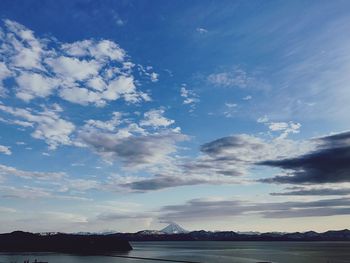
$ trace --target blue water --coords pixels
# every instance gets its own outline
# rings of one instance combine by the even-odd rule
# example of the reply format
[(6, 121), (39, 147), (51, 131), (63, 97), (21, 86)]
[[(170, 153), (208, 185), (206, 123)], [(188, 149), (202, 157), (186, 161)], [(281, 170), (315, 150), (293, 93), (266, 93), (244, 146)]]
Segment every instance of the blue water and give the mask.
[[(176, 242), (132, 242), (134, 250), (120, 255), (142, 257), (195, 261), (206, 263), (255, 263), (259, 261), (266, 261), (284, 263), (350, 263), (350, 242), (231, 242), (203, 241), (187, 242), (180, 241)], [(32, 262), (36, 259), (39, 261), (46, 261), (51, 263), (147, 263), (158, 262), (145, 260), (120, 258), (104, 256), (84, 256), (53, 253), (34, 253), (16, 254), (0, 253), (0, 263), (9, 263), (13, 262), (20, 263), (28, 259)]]

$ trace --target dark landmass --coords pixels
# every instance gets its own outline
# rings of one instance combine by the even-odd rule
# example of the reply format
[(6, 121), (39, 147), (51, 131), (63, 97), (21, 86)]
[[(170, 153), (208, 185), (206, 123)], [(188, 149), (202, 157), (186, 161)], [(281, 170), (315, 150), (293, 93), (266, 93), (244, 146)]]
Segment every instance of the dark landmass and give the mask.
[(123, 239), (116, 235), (87, 235), (65, 234), (60, 233), (49, 235), (42, 235), (19, 231), (5, 234), (0, 234), (0, 252), (59, 252), (68, 253), (91, 254), (101, 254), (114, 251), (129, 251), (133, 249), (127, 240)]
[(344, 229), (346, 230), (333, 231), (329, 231), (322, 233), (318, 233), (313, 231), (289, 233), (274, 233), (248, 234), (244, 234), (231, 231), (225, 231), (215, 232), (200, 230), (202, 231), (194, 231), (186, 233), (168, 234), (157, 231), (152, 231), (148, 230), (135, 233), (120, 233), (112, 234), (122, 239), (130, 241), (350, 241), (350, 230)]
[(289, 233), (251, 233), (247, 234), (230, 231), (219, 231), (215, 232), (202, 230), (183, 233), (178, 233), (170, 234), (159, 231), (146, 230), (135, 233), (93, 234), (95, 233), (65, 234), (61, 233), (41, 234), (36, 234), (20, 231), (4, 234), (0, 234), (0, 252), (57, 252), (68, 253), (91, 254), (104, 254), (116, 251), (129, 251), (133, 249), (128, 241), (350, 241), (350, 230), (346, 229), (337, 231), (329, 231), (322, 233), (318, 233), (313, 231)]

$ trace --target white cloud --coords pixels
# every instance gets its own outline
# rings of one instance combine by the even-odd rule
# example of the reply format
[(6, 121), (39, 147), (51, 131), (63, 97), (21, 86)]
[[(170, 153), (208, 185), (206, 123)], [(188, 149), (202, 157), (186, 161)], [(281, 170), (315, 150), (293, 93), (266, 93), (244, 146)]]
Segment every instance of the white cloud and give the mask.
[(150, 97), (145, 93), (136, 91), (136, 88), (133, 77), (120, 76), (110, 81), (111, 82), (101, 91), (92, 90), (85, 88), (77, 86), (73, 87), (66, 87), (60, 90), (60, 96), (68, 101), (84, 105), (91, 103), (95, 104), (97, 106), (104, 106), (109, 101), (113, 101), (122, 98), (127, 102), (134, 103), (141, 102), (142, 100), (149, 101)]
[(26, 127), (34, 127), (34, 130), (31, 135), (35, 138), (44, 140), (48, 144), (50, 149), (55, 149), (59, 144), (68, 145), (72, 144), (70, 136), (75, 129), (75, 125), (72, 123), (61, 118), (60, 117), (57, 112), (49, 109), (39, 112), (35, 112), (29, 109), (16, 108), (7, 106), (0, 104), (0, 110), (12, 116), (21, 119), (10, 120), (10, 122)]
[(119, 112), (113, 112), (113, 116), (110, 120), (106, 121), (96, 120), (91, 119), (86, 121), (85, 128), (89, 128), (87, 129), (93, 128), (97, 128), (102, 130), (111, 131), (115, 131), (122, 122), (122, 116), (123, 114)]
[(250, 95), (248, 95), (242, 98), (242, 99), (247, 101), (252, 99), (253, 97)]
[(195, 108), (195, 104), (199, 102), (199, 100), (198, 96), (193, 90), (187, 89), (186, 85), (184, 84), (183, 84), (180, 90), (180, 94), (184, 99), (183, 104), (190, 105), (192, 112)]
[(104, 91), (102, 90), (106, 89), (107, 85), (104, 81), (100, 76), (99, 76), (92, 78), (88, 80), (87, 85), (92, 89), (99, 91)]
[(289, 124), (285, 122), (271, 122), (269, 125), (269, 129), (272, 131), (279, 131), (287, 129), (289, 126)]
[(107, 40), (102, 40), (91, 50), (91, 54), (98, 59), (102, 59), (107, 58), (118, 61), (123, 61), (125, 57), (125, 51), (122, 49), (115, 43), (111, 41)]
[(295, 134), (300, 132), (300, 129), (302, 125), (299, 123), (290, 121), (288, 122), (276, 122), (270, 121), (268, 117), (266, 115), (257, 119), (257, 123), (261, 123), (268, 127), (269, 130), (273, 132), (280, 132), (279, 138), (286, 138), (290, 133)]
[(174, 123), (174, 120), (169, 119), (163, 116), (163, 115), (165, 111), (162, 109), (154, 109), (144, 113), (144, 118), (140, 123), (141, 126), (150, 126), (155, 128), (162, 127), (166, 127)]
[(197, 30), (196, 31), (200, 34), (204, 34), (208, 33), (208, 30), (204, 28), (200, 27), (199, 27), (195, 29)]
[[(54, 39), (37, 38), (32, 31), (17, 23), (6, 19), (2, 36), (3, 44), (0, 53), (0, 57), (5, 63), (0, 63), (0, 83), (7, 78), (13, 79), (17, 84), (15, 91), (17, 97), (27, 102), (36, 98), (42, 98), (50, 96), (58, 96), (73, 103), (85, 105), (105, 106), (108, 102), (121, 99), (129, 103), (137, 103), (150, 100), (149, 95), (137, 89), (135, 78), (137, 73), (147, 76), (152, 83), (158, 81), (158, 74), (152, 71), (152, 67), (148, 66), (137, 72), (133, 72), (134, 65), (127, 56), (125, 51), (115, 42), (108, 40), (84, 40), (71, 43), (61, 43)], [(0, 86), (0, 95), (4, 95), (5, 89)]]
[(143, 100), (147, 101), (151, 100), (147, 94), (141, 92), (137, 92), (133, 77), (131, 77), (119, 76), (111, 81), (108, 86), (107, 90), (106, 90), (102, 93), (103, 98), (107, 100), (115, 100), (119, 98), (120, 97), (124, 97), (125, 101), (135, 103), (135, 102), (139, 102)]
[(12, 153), (10, 149), (10, 147), (6, 146), (0, 145), (0, 153), (2, 153), (6, 155), (11, 155)]
[(2, 51), (7, 54), (11, 54), (10, 59), (10, 67), (22, 68), (30, 70), (35, 69), (39, 70), (43, 70), (41, 63), (42, 56), (44, 45), (42, 42), (36, 39), (32, 31), (26, 28), (22, 25), (13, 21), (9, 20), (4, 20), (5, 26), (7, 27), (8, 33), (3, 35), (4, 42)]
[(229, 108), (234, 108), (238, 106), (236, 103), (225, 103), (225, 106)]
[(156, 82), (160, 79), (158, 79), (159, 76), (160, 75), (154, 72), (153, 72), (151, 73), (150, 74), (150, 78), (152, 82)]
[(186, 84), (183, 84), (180, 90), (180, 94), (183, 99), (184, 99), (183, 102), (184, 105), (189, 105), (190, 109), (189, 112), (193, 112), (195, 110), (197, 102), (198, 104), (200, 100), (198, 96), (193, 90), (189, 89), (188, 89)]
[(226, 102), (225, 105), (225, 109), (223, 113), (226, 118), (230, 118), (234, 117), (237, 111), (238, 104), (234, 103), (230, 103)]
[(288, 122), (270, 122), (269, 124), (268, 122), (268, 127), (271, 131), (276, 132), (281, 132), (281, 135), (278, 137), (281, 138), (285, 138), (291, 133), (299, 133), (300, 131), (301, 125), (300, 123)]
[(95, 76), (98, 74), (100, 69), (102, 65), (96, 61), (92, 60), (89, 61), (85, 60), (80, 60), (76, 58), (67, 57), (63, 56), (59, 56), (61, 57), (47, 59), (46, 62), (52, 69), (55, 74), (59, 77), (65, 80), (68, 79), (68, 80), (72, 79), (72, 81), (79, 80), (77, 81), (82, 81)]
[(35, 73), (23, 72), (16, 79), (17, 84), (18, 86), (16, 94), (17, 97), (25, 101), (28, 101), (36, 97), (46, 97), (52, 94), (53, 90), (58, 87), (58, 80), (43, 76), (43, 75)]
[(98, 60), (103, 60), (108, 59), (118, 61), (124, 61), (126, 53), (119, 45), (112, 41), (108, 40), (103, 40), (98, 42), (93, 40), (82, 40), (84, 41), (79, 41), (72, 43), (66, 43), (62, 45), (62, 48), (68, 55), (80, 57), (85, 57), (87, 56), (92, 57)]
[(269, 119), (266, 115), (263, 116), (258, 118), (257, 121), (259, 123), (266, 123), (270, 120)]
[[(141, 74), (146, 76), (151, 82), (157, 82), (159, 79), (159, 74), (155, 72), (153, 72), (153, 67), (151, 66), (144, 67), (140, 64), (136, 66)], [(129, 67), (128, 65), (125, 66)]]

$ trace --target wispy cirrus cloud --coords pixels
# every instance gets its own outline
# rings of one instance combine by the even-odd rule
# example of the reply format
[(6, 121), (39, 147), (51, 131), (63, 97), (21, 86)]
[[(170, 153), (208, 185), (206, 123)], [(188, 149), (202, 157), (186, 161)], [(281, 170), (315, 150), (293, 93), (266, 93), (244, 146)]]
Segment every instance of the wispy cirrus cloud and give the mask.
[(196, 104), (200, 102), (199, 96), (192, 90), (187, 88), (187, 85), (185, 84), (184, 83), (181, 87), (180, 91), (180, 95), (183, 99), (183, 104), (185, 105), (189, 105), (190, 107), (190, 112), (194, 111)]
[(33, 171), (35, 172), (22, 170), (13, 167), (0, 164), (0, 175), (5, 176), (11, 176), (20, 177), (25, 179), (29, 179), (50, 180), (57, 180), (61, 179), (66, 176), (66, 174), (62, 172), (41, 172)]
[(269, 89), (270, 85), (265, 79), (260, 76), (260, 73), (256, 72), (249, 72), (245, 70), (239, 66), (234, 66), (233, 68), (224, 70), (209, 74), (206, 79), (207, 82), (217, 87), (230, 88), (238, 88), (243, 89), (248, 88), (252, 88), (256, 90), (264, 90)]

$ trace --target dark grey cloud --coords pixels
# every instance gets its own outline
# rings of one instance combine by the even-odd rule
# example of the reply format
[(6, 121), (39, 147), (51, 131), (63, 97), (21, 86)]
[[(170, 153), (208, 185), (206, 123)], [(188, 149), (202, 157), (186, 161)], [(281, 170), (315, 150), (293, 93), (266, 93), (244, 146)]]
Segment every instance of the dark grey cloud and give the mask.
[[(303, 147), (299, 147), (299, 144), (288, 140), (276, 140), (266, 141), (257, 137), (245, 134), (239, 134), (221, 138), (202, 145), (200, 148), (200, 153), (197, 157), (189, 158), (172, 155), (170, 161), (159, 169), (155, 171), (150, 171), (147, 177), (139, 177), (129, 178), (125, 181), (114, 180), (110, 186), (119, 187), (134, 191), (150, 191), (173, 187), (192, 185), (209, 184), (237, 184), (247, 182), (246, 176), (249, 174), (249, 169), (253, 167), (257, 162), (273, 158), (279, 158), (296, 155), (296, 152), (305, 152)], [(114, 135), (102, 133), (89, 133), (82, 136), (84, 142), (94, 148), (94, 150), (100, 154), (120, 159), (129, 167), (152, 164), (158, 164), (165, 160), (168, 154), (175, 151), (175, 141), (183, 139), (181, 134), (153, 135), (143, 135), (136, 137), (118, 138)]]
[(210, 185), (229, 183), (238, 183), (237, 179), (227, 176), (212, 176), (204, 175), (190, 174), (187, 176), (183, 173), (174, 173), (176, 174), (162, 175), (158, 174), (153, 176), (147, 177), (136, 177), (131, 179), (126, 182), (111, 182), (108, 187), (111, 188), (117, 187), (125, 188), (132, 191), (139, 192), (143, 192), (164, 189), (174, 187), (207, 184), (212, 184)]
[(340, 195), (338, 196), (345, 195), (350, 195), (350, 188), (339, 189), (333, 188), (309, 188), (295, 187), (291, 187), (293, 188), (289, 188), (285, 189), (288, 191), (280, 192), (275, 192), (270, 194), (270, 195), (277, 196), (321, 196)]
[(132, 213), (112, 212), (108, 212), (106, 213), (102, 213), (98, 215), (97, 214), (96, 220), (103, 221), (111, 221), (127, 219), (137, 219), (146, 218), (150, 218), (153, 216), (149, 213)]
[(316, 149), (304, 155), (298, 157), (278, 160), (273, 160), (260, 162), (259, 164), (283, 169), (287, 171), (288, 175), (284, 176), (277, 176), (261, 180), (262, 182), (271, 183), (303, 184), (314, 184), (331, 183), (350, 182), (350, 131), (317, 139), (316, 140), (319, 145)]
[(155, 165), (165, 163), (170, 153), (175, 153), (177, 148), (176, 143), (186, 140), (188, 137), (182, 134), (174, 132), (144, 135), (121, 137), (115, 134), (95, 131), (91, 132), (80, 133), (80, 139), (97, 153), (107, 159), (122, 161), (126, 167), (141, 167), (145, 165)]
[(244, 215), (255, 214), (267, 218), (282, 218), (305, 217), (341, 215), (345, 215), (350, 214), (350, 198), (327, 199), (305, 202), (252, 202), (237, 200), (215, 200), (195, 199), (191, 200), (184, 204), (165, 206), (161, 208), (161, 220), (178, 221), (191, 220), (195, 221), (204, 218), (210, 218), (214, 219), (222, 217), (231, 217)]
[[(233, 150), (244, 149), (247, 151), (260, 151), (266, 147), (262, 141), (257, 139), (257, 138), (245, 135), (234, 135), (232, 136), (224, 137), (202, 145), (200, 151), (206, 154), (217, 156)], [(231, 154), (229, 160), (241, 160), (245, 156)]]
[[(164, 166), (160, 172), (151, 174), (149, 177), (136, 177), (126, 182), (121, 182), (116, 186), (135, 191), (150, 191), (182, 186), (206, 184), (216, 184), (241, 183), (246, 180), (242, 177), (247, 174), (247, 170), (254, 162), (251, 160), (261, 160), (262, 156), (267, 154), (265, 150), (268, 146), (264, 141), (256, 137), (242, 134), (225, 137), (208, 143), (201, 146), (201, 154), (194, 158), (175, 157), (171, 159), (171, 164)], [(151, 163), (151, 161), (158, 162), (175, 147), (173, 141), (182, 139), (180, 134), (163, 136), (161, 135), (150, 136), (130, 137), (120, 140), (103, 134), (90, 135), (83, 139), (98, 152), (105, 154), (110, 153), (114, 156), (123, 160), (130, 166)]]
[(345, 145), (343, 144), (348, 145), (350, 144), (350, 131), (346, 131), (348, 132), (344, 132), (336, 134), (335, 134), (317, 139), (315, 140), (319, 140), (325, 146), (331, 147), (335, 148), (344, 146)]
[(205, 174), (215, 176), (238, 177), (247, 175), (247, 171), (254, 162), (262, 160), (263, 156), (265, 155), (271, 154), (268, 143), (256, 137), (244, 134), (240, 134), (224, 137), (204, 144), (200, 147), (201, 155), (196, 158), (184, 160), (180, 165), (185, 174)]
[(330, 207), (332, 208), (312, 208), (293, 211), (294, 210), (282, 211), (272, 211), (264, 212), (262, 213), (264, 217), (271, 218), (285, 218), (306, 217), (317, 217), (324, 216), (345, 215), (349, 215), (350, 213), (350, 207), (346, 208), (334, 208)]
[(167, 188), (174, 187), (189, 185), (194, 185), (201, 184), (205, 183), (205, 180), (198, 179), (192, 178), (186, 179), (185, 177), (167, 176), (153, 176), (155, 177), (142, 179), (128, 183), (125, 184), (121, 184), (120, 186), (129, 188), (138, 191), (143, 191), (158, 190)]

